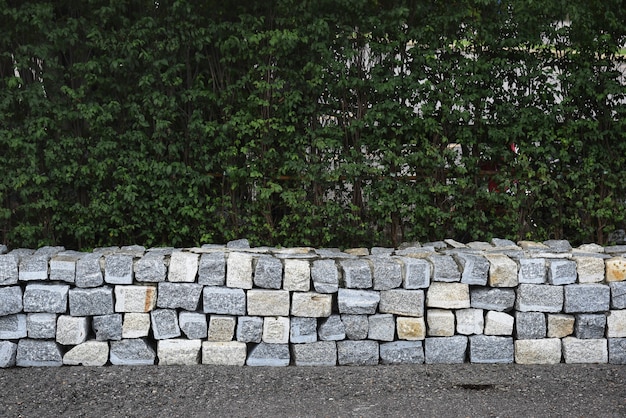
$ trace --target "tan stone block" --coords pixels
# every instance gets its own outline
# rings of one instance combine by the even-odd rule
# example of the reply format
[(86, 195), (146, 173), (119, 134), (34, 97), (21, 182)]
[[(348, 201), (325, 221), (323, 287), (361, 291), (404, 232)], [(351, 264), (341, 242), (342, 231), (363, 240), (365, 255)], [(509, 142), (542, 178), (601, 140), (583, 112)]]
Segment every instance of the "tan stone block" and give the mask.
[(290, 291), (297, 291), (308, 292), (310, 289), (311, 274), (309, 261), (296, 259), (284, 259), (284, 270), (283, 289)]
[(554, 338), (549, 338), (545, 339), (516, 340), (514, 344), (515, 346), (515, 362), (518, 364), (556, 364), (561, 362), (562, 353), (561, 348), (561, 340)]
[(547, 334), (548, 338), (563, 338), (567, 336), (572, 335), (574, 331), (575, 319), (574, 315), (558, 314), (547, 314)]
[(233, 340), (236, 323), (236, 318), (232, 316), (211, 315), (209, 320), (208, 331), (208, 341), (217, 342), (227, 342)]
[(198, 264), (199, 256), (200, 255), (181, 251), (175, 251), (171, 255), (167, 280), (171, 282), (195, 282), (196, 277), (198, 270)]
[(502, 254), (491, 254), (485, 256), (490, 263), (489, 274), (489, 286), (494, 287), (514, 287), (518, 285), (518, 267), (516, 262), (507, 256)]
[(236, 341), (226, 342), (210, 342), (206, 341), (202, 343), (202, 364), (210, 365), (229, 366), (243, 366), (245, 363), (247, 355), (247, 347), (245, 343)]
[(150, 314), (146, 313), (125, 313), (124, 315), (122, 327), (122, 338), (139, 338), (148, 336), (150, 328), (151, 321), (150, 320)]
[(332, 307), (332, 296), (329, 294), (321, 294), (313, 292), (308, 292), (304, 293), (298, 292), (294, 292), (292, 298), (291, 311), (291, 315), (299, 317), (310, 317), (314, 318), (321, 317), (328, 317), (331, 315)]
[(426, 314), (427, 324), (428, 325), (427, 330), (428, 336), (439, 336), (443, 337), (448, 336), (453, 336), (455, 333), (455, 317), (453, 312), (449, 310), (435, 309), (429, 309)]
[(426, 325), (423, 317), (418, 318), (414, 317), (396, 317), (396, 324), (398, 339), (403, 340), (424, 340), (426, 335)]
[(155, 286), (120, 285), (115, 285), (115, 312), (138, 312), (142, 313), (152, 311), (156, 305), (157, 295), (157, 290)]
[(598, 283), (603, 281), (605, 276), (605, 263), (603, 259), (598, 257), (573, 257), (577, 264), (578, 282), (581, 283)]
[(233, 252), (228, 254), (226, 273), (226, 286), (230, 288), (252, 289), (253, 285), (253, 272), (252, 255), (245, 253), (241, 253)]
[(247, 291), (247, 310), (249, 316), (288, 316), (290, 311), (290, 305), (289, 292), (285, 290), (271, 290), (254, 289)]
[(614, 257), (605, 261), (606, 271), (606, 281), (611, 282), (626, 281), (626, 258), (620, 257)]
[(461, 309), (470, 307), (470, 302), (469, 285), (461, 283), (433, 282), (427, 291), (426, 302), (426, 307), (448, 309)]
[(607, 338), (622, 338), (626, 337), (626, 310), (612, 310), (607, 317)]

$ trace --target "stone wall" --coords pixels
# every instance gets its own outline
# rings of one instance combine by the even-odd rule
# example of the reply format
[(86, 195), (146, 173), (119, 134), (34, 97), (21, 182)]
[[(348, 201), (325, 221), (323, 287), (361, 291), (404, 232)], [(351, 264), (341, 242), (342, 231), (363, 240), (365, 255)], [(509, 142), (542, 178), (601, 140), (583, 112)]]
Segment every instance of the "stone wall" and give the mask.
[(198, 364), (250, 366), (317, 366), (416, 363), (603, 363), (626, 364), (626, 246), (602, 247), (591, 243), (574, 249), (566, 241), (518, 242), (495, 239), (490, 243), (478, 242), (463, 244), (450, 240), (394, 249), (380, 248), (347, 250), (300, 248), (250, 248), (246, 240), (186, 249), (129, 247), (97, 249), (87, 254), (52, 246), (34, 250), (0, 248), (0, 368), (16, 366)]

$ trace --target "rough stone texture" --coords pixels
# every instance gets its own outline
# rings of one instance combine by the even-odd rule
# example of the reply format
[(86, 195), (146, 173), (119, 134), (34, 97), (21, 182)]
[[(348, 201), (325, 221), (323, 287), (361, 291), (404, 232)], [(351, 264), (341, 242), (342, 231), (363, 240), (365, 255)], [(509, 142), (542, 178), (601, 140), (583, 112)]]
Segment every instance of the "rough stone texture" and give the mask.
[(369, 329), (369, 323), (367, 315), (362, 315), (342, 314), (340, 317), (342, 322), (344, 325), (346, 338), (350, 340), (361, 340), (366, 339)]
[[(626, 338), (609, 338), (608, 340), (609, 364), (626, 364)], [(1, 347), (0, 350), (1, 353)]]
[(123, 323), (121, 314), (108, 314), (110, 315), (94, 316), (92, 319), (92, 328), (95, 333), (96, 340), (99, 341), (118, 340), (122, 339), (122, 325)]
[(275, 367), (288, 366), (291, 359), (290, 352), (288, 344), (274, 344), (260, 343), (251, 350), (246, 361), (247, 366), (270, 366)]
[(395, 342), (384, 343), (380, 344), (379, 350), (380, 352), (380, 360), (381, 364), (420, 364), (424, 363), (424, 351), (422, 341), (393, 341)]
[(553, 252), (558, 253), (564, 253), (568, 252), (572, 250), (572, 248), (570, 244), (567, 240), (548, 240), (543, 242), (543, 244), (549, 247)]
[(305, 344), (296, 344), (292, 347), (295, 366), (335, 366), (337, 363), (337, 349), (335, 341), (319, 341)]
[(0, 368), (7, 368), (12, 367), (16, 365), (17, 348), (17, 344), (10, 341), (0, 341)]
[(311, 276), (315, 292), (328, 294), (329, 293), (335, 293), (338, 291), (339, 283), (339, 271), (334, 260), (317, 260), (312, 263), (311, 272)]
[(222, 251), (218, 252), (201, 254), (198, 269), (198, 278), (197, 282), (202, 285), (219, 286), (225, 285), (226, 275), (226, 261), (225, 254)]
[(515, 348), (515, 362), (519, 364), (557, 364), (561, 362), (562, 353), (561, 346), (561, 340), (557, 338), (548, 338), (542, 339), (516, 340), (514, 344)]
[(243, 317), (238, 317), (236, 333), (236, 337), (237, 341), (244, 342), (260, 343), (262, 341), (263, 325), (263, 318), (259, 317), (241, 316)]
[(253, 281), (255, 286), (257, 287), (269, 289), (281, 289), (283, 278), (283, 266), (280, 260), (268, 255), (264, 256), (261, 256), (256, 262)]
[(468, 337), (457, 335), (456, 336), (446, 337), (429, 337), (425, 339), (425, 364), (459, 364), (465, 362), (468, 341)]
[(580, 314), (576, 315), (575, 326), (575, 337), (579, 339), (600, 339), (605, 337), (605, 329), (607, 325), (607, 317), (603, 314)]
[(26, 318), (26, 326), (28, 338), (37, 339), (54, 339), (56, 335), (56, 329), (57, 315), (52, 313), (29, 313)]
[(372, 287), (373, 283), (372, 274), (370, 265), (366, 260), (358, 259), (349, 259), (347, 260), (341, 260), (340, 263), (342, 269), (344, 286), (349, 289), (368, 289)]
[(290, 330), (290, 318), (286, 317), (264, 317), (263, 327), (262, 342), (269, 344), (286, 344), (289, 342)]
[(514, 345), (512, 337), (504, 337), (481, 335), (473, 335), (469, 337), (469, 358), (471, 363), (485, 363), (489, 364), (494, 363), (513, 363), (514, 359)]
[(447, 337), (455, 335), (455, 316), (453, 312), (454, 311), (438, 309), (429, 309), (427, 312), (427, 316), (428, 336), (435, 337)]
[(252, 267), (252, 257), (250, 254), (233, 252), (228, 255), (226, 270), (226, 286), (230, 288), (252, 289), (253, 285), (253, 280), (252, 276), (253, 272)]
[(158, 340), (176, 338), (180, 336), (181, 332), (178, 323), (178, 316), (175, 310), (169, 309), (156, 309), (150, 312), (151, 324), (151, 328), (155, 339)]
[(606, 282), (619, 282), (626, 281), (626, 258), (622, 257), (613, 257), (605, 261), (606, 275)]
[(107, 342), (99, 341), (87, 341), (70, 349), (63, 357), (63, 364), (68, 365), (78, 365), (99, 367), (104, 365), (108, 362), (109, 354), (109, 346)]
[(490, 254), (485, 256), (489, 262), (490, 266), (489, 271), (489, 278), (488, 282), (490, 287), (514, 287), (518, 285), (518, 270), (517, 263), (507, 256), (502, 254)]
[(470, 308), (470, 300), (469, 285), (461, 283), (455, 283), (433, 282), (427, 291), (426, 302), (426, 306), (431, 308), (454, 309)]
[(419, 318), (409, 317), (396, 317), (396, 323), (397, 335), (399, 340), (409, 340), (413, 341), (425, 339), (426, 335), (426, 325), (425, 321), (423, 317)]
[(0, 316), (0, 340), (18, 339), (27, 337), (26, 316), (25, 314), (12, 314), (14, 315)]
[(461, 273), (457, 264), (451, 255), (439, 255), (435, 254), (428, 257), (428, 260), (433, 264), (433, 281), (438, 282), (459, 282), (461, 279)]
[(594, 283), (603, 282), (605, 275), (605, 263), (603, 259), (599, 257), (587, 257), (582, 256), (573, 258), (576, 263), (579, 283)]
[(483, 256), (466, 253), (457, 253), (455, 257), (462, 270), (461, 283), (484, 286), (487, 284), (490, 266), (488, 261)]
[(470, 292), (471, 308), (499, 311), (508, 311), (514, 308), (516, 297), (515, 290), (507, 288), (471, 287)]
[(195, 365), (200, 363), (201, 345), (201, 340), (175, 339), (171, 339), (169, 340), (160, 340), (157, 344), (157, 354), (159, 361), (159, 365)]
[(189, 312), (183, 311), (179, 313), (179, 326), (183, 334), (189, 339), (205, 339), (208, 335), (207, 317), (204, 313), (196, 312)]
[(573, 363), (577, 364), (586, 363), (608, 363), (608, 347), (606, 339), (587, 339), (583, 340), (572, 337), (567, 337), (562, 339), (562, 344), (563, 356), (565, 363)]
[(82, 257), (82, 253), (69, 252), (60, 253), (50, 259), (49, 263), (50, 281), (61, 281), (71, 283), (75, 283), (76, 273), (76, 262)]
[(432, 272), (431, 264), (427, 260), (407, 257), (401, 257), (400, 259), (404, 267), (403, 286), (406, 289), (422, 289), (427, 288), (430, 284)]
[(573, 315), (559, 314), (547, 314), (547, 338), (562, 338), (574, 334), (575, 317)]
[(485, 320), (484, 333), (486, 335), (509, 336), (513, 335), (514, 322), (514, 318), (513, 316), (503, 312), (493, 311), (488, 311), (485, 316)]
[(24, 312), (34, 312), (65, 313), (67, 310), (67, 302), (69, 289), (69, 285), (54, 285), (32, 284), (27, 284), (23, 296), (23, 306)]
[(338, 308), (340, 313), (345, 314), (375, 314), (380, 300), (380, 292), (364, 290), (344, 289), (340, 288), (338, 291)]
[(151, 322), (150, 314), (146, 313), (138, 313), (133, 312), (129, 313), (125, 313), (123, 317), (122, 330), (122, 338), (138, 338), (147, 337), (149, 334)]
[(19, 275), (18, 269), (19, 259), (16, 255), (12, 254), (0, 254), (0, 285), (3, 286), (16, 284), (18, 283)]
[(62, 354), (60, 347), (55, 341), (49, 340), (21, 339), (18, 343), (16, 357), (16, 365), (19, 367), (57, 367), (63, 365)]
[(22, 312), (23, 308), (23, 295), (22, 288), (18, 286), (9, 286), (7, 287), (0, 287), (0, 316), (14, 314)]
[[(394, 341), (396, 323), (393, 315), (389, 314), (376, 314), (368, 317), (369, 324), (368, 339), (372, 340), (387, 341)], [(343, 335), (345, 339), (345, 331)]]
[(564, 299), (562, 286), (526, 284), (520, 284), (517, 289), (517, 297), (515, 305), (516, 310), (524, 312), (549, 312), (554, 313), (561, 312), (563, 308), (563, 301)]
[(554, 285), (564, 285), (576, 283), (577, 277), (576, 266), (576, 262), (569, 260), (548, 260), (548, 283)]
[(195, 311), (198, 307), (203, 286), (196, 283), (179, 283), (161, 282), (158, 285), (156, 306), (160, 308), (168, 308), (175, 309), (180, 308), (189, 311)]
[(129, 286), (117, 285), (114, 290), (115, 294), (115, 312), (149, 312), (155, 308), (157, 297), (157, 288), (154, 286)]
[(195, 282), (198, 269), (199, 256), (196, 254), (180, 251), (174, 251), (171, 255), (167, 279), (170, 282), (182, 282), (191, 283)]
[(354, 366), (377, 365), (379, 362), (379, 344), (377, 341), (365, 340), (354, 341), (350, 340), (345, 340), (343, 341), (338, 341), (337, 346), (338, 364), (345, 366)]
[[(606, 317), (606, 321), (607, 329), (606, 336), (609, 338), (621, 338), (626, 337), (626, 310), (616, 311), (618, 310), (614, 310), (609, 312), (608, 317)], [(596, 338), (601, 338), (605, 335), (601, 335)]]
[(290, 334), (289, 342), (298, 344), (305, 343), (309, 343), (317, 341), (317, 318), (299, 317), (291, 317)]
[(90, 321), (85, 317), (77, 317), (65, 315), (58, 316), (57, 322), (56, 341), (62, 345), (77, 345), (86, 341), (87, 339), (90, 327)]
[(160, 253), (149, 252), (134, 263), (134, 278), (139, 282), (143, 282), (156, 283), (165, 281), (167, 272), (164, 260), (164, 255)]
[(546, 282), (546, 260), (542, 258), (523, 258), (519, 260), (520, 266), (518, 277), (519, 283), (530, 284), (542, 284)]
[(232, 316), (215, 315), (211, 315), (209, 320), (208, 329), (208, 335), (207, 340), (213, 342), (225, 342), (232, 341), (235, 334), (236, 318)]
[(202, 358), (202, 364), (208, 365), (225, 366), (241, 366), (245, 365), (247, 353), (247, 345), (242, 342), (233, 341), (229, 342), (212, 342), (204, 341), (201, 346)]
[(296, 259), (284, 259), (284, 270), (283, 289), (290, 291), (296, 291), (307, 292), (310, 290), (311, 274), (309, 261)]
[(405, 316), (424, 317), (424, 290), (418, 290), (391, 289), (393, 290), (380, 291), (380, 301), (378, 309), (380, 313), (388, 313)]
[(133, 257), (129, 255), (119, 254), (113, 254), (107, 256), (105, 259), (104, 280), (106, 283), (115, 284), (133, 284)]
[(608, 285), (598, 284), (573, 284), (564, 287), (564, 313), (591, 313), (608, 311), (610, 308), (610, 289)]
[(68, 297), (69, 301), (69, 313), (73, 316), (93, 316), (114, 314), (113, 289), (107, 286), (96, 288), (87, 288), (83, 289), (77, 288), (70, 289)]
[(456, 330), (458, 334), (466, 335), (479, 334), (483, 334), (484, 326), (484, 315), (482, 309), (461, 309), (456, 311)]
[(332, 296), (328, 294), (322, 294), (311, 292), (302, 293), (298, 292), (294, 292), (292, 297), (291, 312), (291, 316), (302, 317), (326, 317), (330, 316), (332, 308)]
[(149, 346), (144, 339), (124, 339), (119, 341), (112, 341), (110, 344), (110, 362), (114, 365), (153, 365), (155, 361), (156, 355), (153, 348)]
[(77, 287), (88, 288), (100, 286), (104, 283), (104, 278), (102, 273), (101, 262), (102, 254), (98, 253), (89, 253), (91, 254), (86, 254), (76, 262), (76, 271), (75, 284)]
[(626, 309), (626, 282), (610, 282), (609, 285), (611, 292), (611, 309)]
[(46, 254), (32, 254), (34, 255), (25, 256), (20, 259), (19, 266), (19, 281), (43, 281), (48, 280), (48, 264), (50, 256)]
[(372, 257), (370, 260), (373, 266), (373, 289), (378, 290), (387, 290), (396, 288), (401, 286), (402, 282), (402, 265), (394, 259), (379, 257)]
[(246, 315), (246, 293), (241, 289), (235, 289), (209, 286), (205, 286), (203, 290), (203, 307), (204, 313), (209, 313), (229, 315)]
[(255, 316), (288, 316), (290, 311), (290, 303), (289, 292), (285, 290), (252, 289), (252, 290), (247, 291), (247, 309), (248, 315)]
[(345, 327), (339, 315), (331, 315), (331, 316), (323, 320), (320, 324), (318, 331), (319, 339), (323, 341), (329, 341), (342, 340), (346, 338), (345, 331)]
[(516, 312), (515, 316), (516, 334), (516, 339), (534, 339), (545, 338), (547, 331), (545, 314), (540, 312)]

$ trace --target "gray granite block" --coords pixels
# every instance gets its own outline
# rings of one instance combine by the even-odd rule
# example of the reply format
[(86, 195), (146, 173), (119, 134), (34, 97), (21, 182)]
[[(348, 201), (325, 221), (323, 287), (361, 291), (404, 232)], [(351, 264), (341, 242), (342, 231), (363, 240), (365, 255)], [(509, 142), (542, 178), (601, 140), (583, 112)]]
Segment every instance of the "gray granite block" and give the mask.
[(226, 248), (231, 249), (251, 249), (248, 239), (243, 238), (245, 239), (239, 239), (230, 241), (226, 244)]
[(490, 266), (488, 260), (482, 256), (474, 254), (460, 252), (455, 254), (455, 258), (462, 270), (461, 283), (484, 286), (487, 285), (489, 270)]
[(379, 257), (371, 257), (370, 260), (373, 265), (373, 289), (378, 290), (387, 290), (397, 288), (402, 285), (402, 265), (394, 259)]
[(22, 312), (23, 308), (23, 294), (21, 286), (9, 286), (7, 287), (0, 287), (0, 316), (14, 314)]
[(115, 313), (113, 299), (113, 289), (107, 286), (95, 288), (74, 288), (69, 290), (69, 307), (70, 315), (75, 316), (93, 316), (106, 315)]
[(515, 305), (516, 310), (520, 311), (529, 312), (529, 311), (558, 313), (562, 311), (564, 298), (563, 293), (563, 286), (558, 286), (537, 284), (519, 284), (517, 291), (517, 297)]
[(319, 327), (318, 331), (319, 339), (323, 341), (342, 340), (346, 338), (344, 325), (341, 320), (339, 315), (331, 315), (331, 316), (322, 320)]
[(10, 341), (0, 341), (0, 368), (7, 368), (15, 366), (16, 362), (17, 348), (17, 344)]
[(292, 317), (290, 325), (290, 342), (299, 344), (302, 343), (311, 343), (317, 341), (317, 318), (303, 317)]
[(49, 262), (50, 274), (50, 281), (61, 281), (69, 283), (75, 283), (76, 269), (76, 262), (85, 254), (75, 251), (64, 251), (52, 257)]
[(92, 322), (92, 328), (95, 333), (97, 341), (106, 341), (111, 340), (116, 341), (122, 339), (122, 324), (123, 326), (122, 314), (116, 313), (106, 315), (94, 316)]
[(432, 266), (427, 260), (408, 257), (400, 257), (404, 267), (403, 271), (404, 275), (403, 280), (403, 287), (406, 289), (422, 289), (427, 288), (430, 284), (432, 273)]
[(395, 342), (381, 343), (379, 348), (380, 354), (380, 360), (381, 364), (421, 364), (425, 361), (423, 344), (422, 341), (393, 341)]
[(346, 366), (356, 366), (377, 365), (379, 362), (379, 344), (377, 341), (365, 340), (356, 341), (348, 340), (338, 341), (337, 344), (338, 364)]
[(183, 311), (179, 313), (179, 326), (181, 330), (188, 339), (205, 339), (208, 335), (207, 315), (203, 313)]
[(344, 325), (346, 338), (350, 340), (361, 340), (366, 339), (368, 334), (369, 328), (369, 323), (368, 316), (364, 315), (342, 314), (340, 317)]
[(27, 284), (24, 291), (23, 302), (23, 306), (24, 312), (37, 312), (60, 313), (65, 313), (67, 309), (67, 305), (69, 285), (54, 285), (32, 284)]
[(165, 281), (167, 273), (167, 269), (164, 261), (165, 257), (163, 253), (159, 251), (154, 252), (150, 251), (134, 263), (134, 277), (136, 281), (141, 282), (156, 283)]
[(156, 340), (169, 339), (178, 337), (182, 334), (178, 322), (178, 316), (176, 311), (172, 309), (156, 309), (150, 312), (151, 324), (153, 335)]
[(390, 314), (376, 314), (368, 317), (369, 328), (368, 335), (368, 339), (382, 341), (393, 341), (395, 336), (396, 325), (394, 316)]
[(224, 252), (218, 251), (219, 252), (201, 254), (198, 270), (198, 283), (204, 285), (217, 286), (221, 286), (225, 285), (226, 273), (226, 261)]
[(468, 340), (468, 336), (460, 336), (445, 337), (430, 337), (426, 338), (424, 343), (425, 353), (425, 364), (457, 364), (465, 362)]
[(62, 365), (62, 353), (60, 347), (55, 341), (49, 340), (21, 339), (18, 343), (16, 358), (16, 365), (19, 367), (58, 367)]
[(472, 308), (481, 309), (504, 312), (512, 310), (514, 306), (516, 298), (515, 290), (510, 288), (473, 287), (470, 287), (470, 301)]
[(338, 291), (339, 281), (339, 271), (334, 260), (328, 259), (320, 260), (313, 261), (311, 269), (311, 276), (314, 288), (316, 292), (326, 294), (331, 293), (335, 293)]
[(348, 259), (346, 260), (341, 260), (340, 263), (343, 274), (343, 280), (345, 288), (354, 289), (368, 289), (372, 287), (373, 283), (371, 267), (368, 261), (363, 259)]
[(12, 314), (14, 315), (0, 316), (0, 340), (17, 339), (23, 338), (27, 337), (26, 316), (25, 314)]
[(605, 314), (577, 314), (575, 321), (575, 337), (579, 339), (600, 339), (605, 337), (605, 332), (607, 321)]
[(260, 256), (256, 261), (256, 264), (254, 272), (253, 282), (256, 287), (271, 289), (281, 289), (283, 280), (283, 266), (281, 260), (268, 255)]
[(622, 282), (614, 282), (608, 283), (611, 291), (611, 309), (626, 309), (626, 281)]
[(249, 343), (260, 343), (262, 339), (263, 329), (263, 318), (259, 317), (243, 316), (239, 316), (237, 321), (236, 336), (237, 341), (242, 342)]
[(555, 285), (563, 285), (576, 283), (577, 275), (576, 262), (572, 260), (562, 260), (548, 260), (548, 283)]
[(340, 288), (338, 291), (338, 309), (341, 314), (375, 314), (380, 300), (380, 292), (364, 290), (344, 289)]
[(504, 337), (481, 335), (474, 335), (469, 337), (469, 357), (471, 363), (513, 363), (514, 359), (514, 345), (513, 338), (509, 337)]
[(518, 274), (519, 283), (532, 284), (542, 284), (546, 282), (546, 260), (543, 258), (523, 258), (519, 260), (520, 268)]
[(102, 253), (91, 253), (85, 255), (78, 260), (76, 264), (76, 275), (75, 284), (77, 287), (88, 288), (96, 287), (102, 285), (104, 281), (104, 277), (102, 273), (101, 263)]
[(608, 338), (608, 346), (609, 364), (618, 364), (622, 365), (626, 364), (626, 338)]
[(216, 287), (212, 286), (205, 286), (203, 290), (203, 309), (205, 313), (211, 313), (229, 315), (237, 315), (241, 316), (246, 314), (246, 295), (243, 289), (237, 288)]
[(610, 310), (610, 286), (602, 284), (574, 284), (565, 286), (564, 295), (564, 313), (585, 313), (604, 312)]
[(196, 311), (200, 301), (200, 297), (203, 289), (202, 285), (195, 283), (182, 283), (160, 282), (158, 285), (156, 306), (160, 308), (166, 308), (175, 309), (180, 308), (189, 311)]
[(131, 255), (117, 254), (112, 254), (105, 257), (104, 282), (112, 284), (133, 284), (133, 258)]
[(48, 263), (50, 259), (50, 255), (46, 254), (35, 254), (21, 257), (19, 264), (19, 281), (43, 281), (48, 280), (49, 267)]
[(428, 257), (428, 259), (433, 265), (433, 281), (444, 282), (459, 282), (461, 279), (461, 273), (457, 264), (451, 255), (445, 255), (435, 254)]
[(380, 292), (380, 300), (378, 310), (382, 313), (389, 313), (403, 316), (422, 317), (424, 316), (424, 302), (425, 298), (424, 294), (424, 290), (391, 289)]
[(571, 252), (572, 250), (571, 244), (566, 240), (548, 240), (543, 242), (543, 244), (549, 247), (552, 252), (559, 253), (564, 253)]
[(332, 341), (319, 341), (302, 344), (295, 344), (291, 346), (293, 353), (294, 362), (296, 366), (335, 366), (337, 363), (337, 353), (336, 342)]
[(125, 339), (118, 341), (111, 341), (110, 346), (110, 362), (114, 365), (154, 365), (156, 357), (156, 354), (154, 350), (144, 339), (138, 338), (134, 339)]
[(274, 344), (260, 343), (251, 349), (246, 362), (247, 366), (262, 366), (281, 367), (288, 366), (291, 360), (289, 344)]
[(545, 314), (541, 312), (515, 312), (515, 319), (516, 339), (534, 339), (545, 338), (547, 333), (547, 327)]
[(19, 263), (19, 257), (14, 254), (0, 254), (0, 285), (4, 286), (9, 285), (17, 284), (19, 279), (18, 267)]
[(27, 338), (38, 339), (54, 339), (56, 335), (56, 329), (57, 315), (53, 313), (28, 313), (26, 320)]

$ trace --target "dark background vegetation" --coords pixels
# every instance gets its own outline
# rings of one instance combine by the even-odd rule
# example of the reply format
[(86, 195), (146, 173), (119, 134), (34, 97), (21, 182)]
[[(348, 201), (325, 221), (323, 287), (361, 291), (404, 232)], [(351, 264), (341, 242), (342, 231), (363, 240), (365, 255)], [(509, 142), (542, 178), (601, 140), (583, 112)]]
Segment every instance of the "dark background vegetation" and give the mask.
[(626, 10), (621, 0), (461, 0), (457, 1), (329, 0), (208, 1), (204, 0), (69, 0), (47, 1), (0, 0), (0, 231), (2, 243), (14, 248), (56, 244), (78, 249), (125, 244), (187, 246), (246, 237), (255, 245), (371, 246), (449, 238), (461, 240), (566, 238), (574, 243), (607, 241), (608, 232), (624, 226), (626, 214), (626, 109), (623, 67), (626, 36)]

